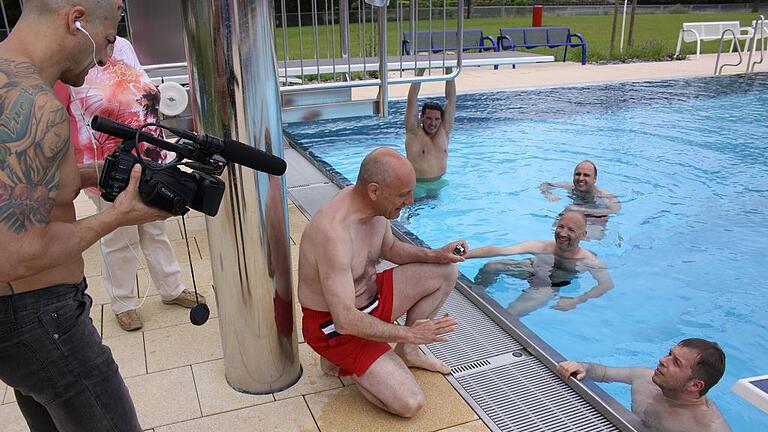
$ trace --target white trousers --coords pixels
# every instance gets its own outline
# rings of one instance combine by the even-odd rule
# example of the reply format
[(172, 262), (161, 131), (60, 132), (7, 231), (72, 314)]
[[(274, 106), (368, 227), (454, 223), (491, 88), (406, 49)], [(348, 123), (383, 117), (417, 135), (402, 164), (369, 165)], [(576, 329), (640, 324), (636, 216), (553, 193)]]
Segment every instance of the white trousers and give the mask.
[[(181, 272), (179, 264), (165, 231), (165, 220), (133, 226), (121, 227), (99, 239), (102, 258), (102, 274), (105, 284), (105, 289), (110, 299), (113, 312), (117, 314), (139, 307), (140, 300), (134, 292), (136, 285), (136, 277), (139, 260), (139, 246), (145, 257), (150, 276), (155, 286), (164, 300), (170, 300), (178, 297), (185, 288), (180, 278)], [(113, 205), (97, 197), (90, 197), (101, 212), (109, 208)]]

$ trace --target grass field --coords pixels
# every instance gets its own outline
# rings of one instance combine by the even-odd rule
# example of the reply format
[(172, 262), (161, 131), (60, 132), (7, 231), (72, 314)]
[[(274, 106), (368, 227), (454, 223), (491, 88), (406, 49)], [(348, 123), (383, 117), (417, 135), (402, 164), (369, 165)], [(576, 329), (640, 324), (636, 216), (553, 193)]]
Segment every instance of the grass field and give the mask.
[[(670, 59), (674, 52), (682, 22), (712, 21), (740, 21), (743, 26), (750, 25), (756, 14), (737, 13), (735, 14), (697, 14), (637, 15), (635, 20), (634, 49), (625, 49), (624, 58), (638, 58), (646, 60), (659, 60)], [(544, 16), (544, 26), (567, 26), (584, 36), (588, 45), (588, 61), (593, 62), (608, 59), (608, 54), (613, 16), (556, 16), (550, 17)], [(288, 28), (288, 43), (289, 59), (314, 59), (315, 46), (314, 31), (311, 26), (303, 26), (301, 33), (303, 52), (300, 48), (300, 33), (297, 27)], [(513, 18), (482, 18), (465, 20), (464, 29), (481, 29), (486, 34), (495, 38), (500, 27), (528, 27), (531, 23), (530, 17), (517, 17)], [(339, 24), (332, 26), (319, 26), (317, 32), (317, 48), (320, 58), (330, 58), (335, 51), (337, 58), (340, 54), (339, 39)], [(375, 52), (371, 48), (377, 44), (377, 30), (369, 23), (366, 27), (365, 41), (358, 33), (359, 24), (350, 24), (350, 49), (352, 56), (360, 56), (366, 46), (368, 56)], [(388, 26), (388, 55), (398, 55), (401, 39), (396, 21), (389, 21)], [(276, 30), (277, 55), (279, 60), (284, 59), (283, 30), (279, 26)], [(563, 48), (553, 49), (541, 48), (532, 51), (554, 55), (558, 58), (562, 58)], [(718, 42), (702, 43), (702, 53), (717, 52)], [(443, 18), (432, 20), (432, 30), (443, 30)], [(695, 43), (683, 44), (683, 54), (695, 53)], [(569, 59), (575, 61), (580, 60), (580, 49), (569, 50)], [(420, 21), (419, 30), (428, 30), (430, 24), (426, 21)], [(447, 20), (445, 29), (450, 30), (456, 27), (455, 21)], [(616, 40), (616, 51), (618, 52), (621, 16), (618, 25)], [(401, 31), (408, 31), (406, 21)], [(628, 32), (629, 22), (628, 16), (626, 27)]]

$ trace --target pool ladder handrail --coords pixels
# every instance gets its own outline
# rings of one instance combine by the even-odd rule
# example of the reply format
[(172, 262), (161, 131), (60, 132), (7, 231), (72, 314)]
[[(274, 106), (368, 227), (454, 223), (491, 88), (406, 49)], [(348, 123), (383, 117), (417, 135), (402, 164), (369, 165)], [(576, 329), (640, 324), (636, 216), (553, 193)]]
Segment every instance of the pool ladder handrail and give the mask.
[[(762, 14), (757, 19), (753, 21), (752, 30), (753, 28), (752, 37), (745, 45), (745, 50), (749, 52), (745, 73), (754, 72), (755, 65), (760, 64), (764, 61), (766, 46), (765, 38), (767, 37), (765, 30), (765, 18)], [(716, 75), (721, 75), (724, 67), (729, 66), (737, 67), (742, 64), (743, 58), (740, 46), (738, 42), (735, 44), (739, 55), (739, 59), (737, 63), (731, 64), (726, 63), (719, 65), (723, 42), (726, 34), (730, 32), (733, 36), (735, 41), (737, 35), (733, 29), (725, 29), (721, 35), (714, 73)], [(752, 56), (757, 48), (758, 36), (761, 44), (760, 55), (760, 60), (752, 61)], [(751, 42), (751, 47), (748, 46)]]
[[(754, 72), (755, 65), (763, 63), (765, 57), (764, 53), (766, 49), (766, 43), (765, 38), (768, 36), (765, 31), (765, 19), (764, 15), (759, 15), (759, 18), (754, 21), (753, 31), (752, 46), (749, 52), (749, 56), (748, 56), (746, 73)], [(758, 36), (761, 44), (760, 53), (760, 60), (756, 60), (752, 63), (752, 57), (757, 45)]]
[[(741, 48), (739, 42), (738, 44), (737, 36), (734, 30), (729, 27), (722, 32), (719, 45), (716, 61), (714, 73), (716, 75), (721, 75), (722, 69), (726, 66), (732, 66), (737, 67), (743, 62), (743, 58)], [(727, 33), (729, 32), (733, 35), (733, 39), (737, 42), (735, 44), (739, 58), (738, 62), (733, 64), (725, 63), (718, 67), (722, 50), (724, 39)]]

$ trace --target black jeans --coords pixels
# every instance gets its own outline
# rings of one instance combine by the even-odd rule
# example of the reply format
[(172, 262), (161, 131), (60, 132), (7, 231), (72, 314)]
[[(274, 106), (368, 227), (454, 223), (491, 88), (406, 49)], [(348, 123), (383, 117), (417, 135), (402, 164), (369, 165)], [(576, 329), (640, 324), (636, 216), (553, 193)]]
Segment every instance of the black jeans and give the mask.
[(32, 432), (45, 431), (121, 431), (135, 432), (141, 430), (131, 398), (109, 348), (104, 345), (89, 316), (92, 300), (85, 292), (86, 284), (84, 279), (80, 284), (59, 285), (24, 293), (0, 297), (0, 378), (15, 390), (18, 405)]

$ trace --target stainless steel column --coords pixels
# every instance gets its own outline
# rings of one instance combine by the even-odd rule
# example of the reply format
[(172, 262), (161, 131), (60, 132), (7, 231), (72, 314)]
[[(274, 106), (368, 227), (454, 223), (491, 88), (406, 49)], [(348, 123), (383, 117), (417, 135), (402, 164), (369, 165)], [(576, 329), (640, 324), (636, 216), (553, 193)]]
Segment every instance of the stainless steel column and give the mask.
[(379, 94), (379, 116), (385, 118), (388, 116), (388, 62), (387, 29), (387, 6), (386, 4), (378, 8), (379, 50), (379, 77), (380, 81)]
[[(206, 217), (214, 284), (219, 312), (219, 323), (223, 347), (226, 379), (234, 389), (249, 393), (269, 393), (284, 389), (294, 384), (301, 374), (293, 316), (294, 308), (292, 292), (290, 252), (284, 179), (230, 164), (225, 173), (227, 188), (219, 213), (215, 218)], [(272, 0), (183, 0), (182, 5), (194, 119), (197, 131), (237, 140), (282, 157), (283, 151), (279, 93), (273, 39)]]

